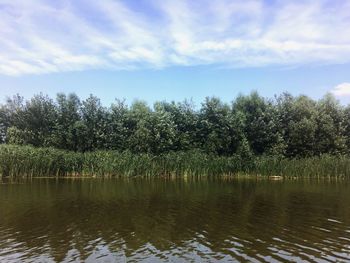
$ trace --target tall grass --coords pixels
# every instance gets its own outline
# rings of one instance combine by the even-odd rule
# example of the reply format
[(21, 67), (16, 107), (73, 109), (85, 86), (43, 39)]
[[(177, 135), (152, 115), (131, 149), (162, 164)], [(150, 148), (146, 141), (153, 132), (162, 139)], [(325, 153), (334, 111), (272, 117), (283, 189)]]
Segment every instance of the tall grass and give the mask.
[(335, 156), (325, 154), (317, 157), (312, 157), (299, 159), (299, 158), (290, 159), (284, 158), (264, 157), (256, 158), (254, 164), (254, 168), (252, 172), (255, 172), (263, 176), (274, 176), (294, 177), (292, 178), (301, 177), (310, 177), (308, 178), (323, 177), (350, 178), (350, 157), (345, 155)]
[(146, 176), (204, 176), (227, 175), (239, 175), (237, 174), (268, 176), (301, 177), (350, 177), (350, 158), (345, 156), (331, 156), (327, 155), (303, 159), (289, 159), (266, 157), (258, 157), (247, 160), (243, 160), (240, 156), (224, 157), (209, 155), (199, 151), (179, 152), (172, 152), (164, 155), (156, 156), (148, 154), (134, 154), (129, 152), (99, 151), (83, 153), (71, 152), (50, 148), (35, 148), (30, 146), (0, 145), (0, 177), (15, 177), (19, 176), (30, 177), (63, 176)]

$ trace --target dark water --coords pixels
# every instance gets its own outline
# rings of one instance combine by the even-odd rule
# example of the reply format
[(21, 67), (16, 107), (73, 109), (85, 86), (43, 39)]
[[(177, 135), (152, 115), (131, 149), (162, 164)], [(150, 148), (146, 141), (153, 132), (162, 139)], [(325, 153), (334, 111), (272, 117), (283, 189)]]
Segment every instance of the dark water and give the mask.
[(262, 261), (275, 262), (293, 261), (318, 262), (350, 262), (350, 181), (273, 181), (249, 179), (245, 180), (212, 180), (120, 179), (59, 179), (35, 179), (10, 183), (3, 181), (0, 185), (0, 262), (140, 262), (212, 262), (241, 261), (258, 262)]

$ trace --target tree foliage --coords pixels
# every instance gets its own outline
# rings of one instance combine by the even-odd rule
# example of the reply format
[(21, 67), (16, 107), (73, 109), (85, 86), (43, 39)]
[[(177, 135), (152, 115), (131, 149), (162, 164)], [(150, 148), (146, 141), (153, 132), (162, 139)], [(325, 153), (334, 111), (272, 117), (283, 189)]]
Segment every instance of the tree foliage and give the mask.
[(326, 153), (335, 155), (349, 153), (350, 147), (350, 107), (343, 107), (335, 98), (328, 94), (318, 101), (313, 100), (306, 96), (295, 96), (285, 93), (273, 99), (262, 98), (256, 91), (246, 96), (240, 95), (230, 105), (214, 97), (206, 98), (198, 110), (190, 100), (179, 103), (171, 102), (157, 102), (151, 107), (142, 101), (136, 101), (129, 106), (123, 100), (117, 100), (108, 108), (103, 106), (98, 98), (92, 95), (83, 101), (75, 94), (58, 94), (55, 101), (41, 93), (26, 101), (19, 94), (7, 99), (0, 107), (0, 143), (52, 147), (80, 152), (94, 151), (102, 149), (161, 155), (169, 152), (199, 150), (210, 154), (224, 156), (241, 156), (248, 159), (252, 156), (267, 155), (294, 157), (316, 156)]

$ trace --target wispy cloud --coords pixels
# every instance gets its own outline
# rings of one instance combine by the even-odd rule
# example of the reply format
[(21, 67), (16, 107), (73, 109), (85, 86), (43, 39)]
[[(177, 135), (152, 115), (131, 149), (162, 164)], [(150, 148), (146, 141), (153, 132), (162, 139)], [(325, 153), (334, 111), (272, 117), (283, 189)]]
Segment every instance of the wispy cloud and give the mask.
[(160, 68), (175, 65), (191, 65), (216, 64), (231, 67), (261, 67), (271, 65), (298, 65), (314, 63), (323, 63), (330, 64), (350, 62), (350, 2), (345, 0), (262, 1), (256, 0), (237, 1), (233, 0), (202, 1), (179, 0), (123, 1), (113, 0), (95, 1), (91, 0), (61, 1), (39, 0), (0, 0), (0, 74), (15, 75), (44, 73), (93, 69), (117, 69)]
[(336, 96), (342, 97), (346, 96), (350, 96), (350, 83), (342, 83), (334, 87), (331, 91), (331, 93), (332, 93)]

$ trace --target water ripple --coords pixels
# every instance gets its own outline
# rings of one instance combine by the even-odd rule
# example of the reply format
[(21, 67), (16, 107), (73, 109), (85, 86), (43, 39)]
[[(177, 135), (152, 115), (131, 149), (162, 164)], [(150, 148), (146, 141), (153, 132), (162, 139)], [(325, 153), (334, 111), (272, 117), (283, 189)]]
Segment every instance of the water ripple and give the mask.
[(225, 182), (210, 180), (187, 181), (135, 180), (126, 181), (120, 180), (35, 181), (29, 184), (3, 185), (0, 194), (0, 262), (190, 262), (226, 262), (230, 261), (249, 262), (350, 262), (350, 184), (334, 187), (321, 183), (307, 185), (297, 182), (283, 182), (276, 184), (246, 180)]

